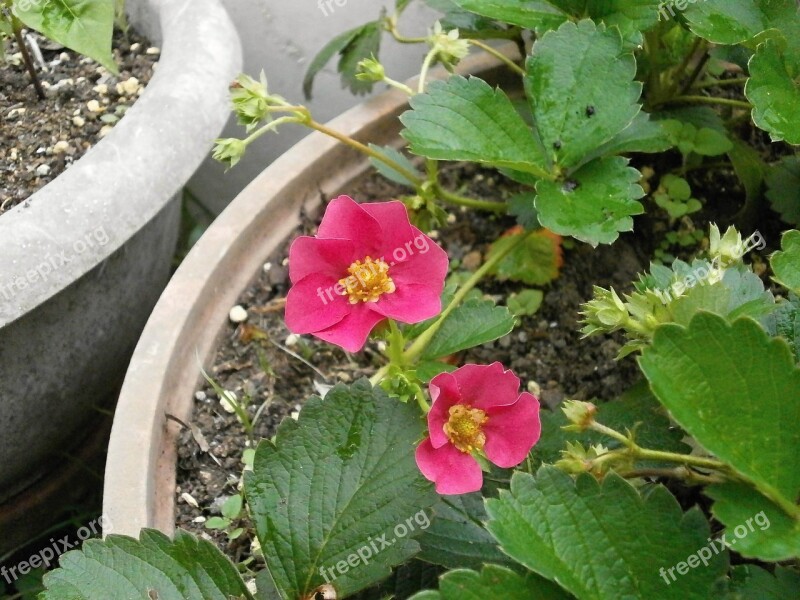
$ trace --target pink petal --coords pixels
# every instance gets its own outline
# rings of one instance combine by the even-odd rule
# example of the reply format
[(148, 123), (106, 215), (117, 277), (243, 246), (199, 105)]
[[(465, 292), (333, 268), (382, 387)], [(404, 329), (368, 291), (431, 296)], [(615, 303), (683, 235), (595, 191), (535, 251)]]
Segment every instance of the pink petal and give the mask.
[(378, 302), (370, 305), (373, 310), (383, 315), (401, 322), (411, 324), (420, 322), (438, 315), (441, 311), (441, 290), (436, 290), (428, 286), (417, 284), (405, 284), (398, 287), (396, 283), (396, 290), (392, 293), (382, 295)]
[(449, 262), (447, 253), (431, 239), (414, 227), (415, 245), (412, 244), (409, 253), (403, 247), (403, 252), (406, 256), (404, 261), (398, 261), (396, 256), (392, 257), (390, 273), (396, 284), (407, 283), (426, 284), (441, 293), (448, 270)]
[(334, 293), (333, 288), (337, 281), (328, 276), (321, 274), (311, 274), (294, 284), (287, 294), (285, 314), (285, 319), (288, 329), (294, 333), (301, 334), (313, 333), (330, 327), (341, 321), (351, 311), (349, 303), (345, 297)]
[(510, 468), (518, 465), (526, 458), (534, 444), (538, 441), (541, 430), (539, 411), (540, 406), (537, 398), (526, 392), (520, 395), (516, 403), (506, 406), (496, 406), (488, 410), (489, 419), (483, 428), (486, 438), (484, 450), (488, 459), (501, 468)]
[[(395, 250), (399, 248), (405, 252), (407, 243), (413, 249), (415, 233), (410, 223), (408, 212), (404, 204), (398, 201), (383, 201), (385, 202), (364, 203), (359, 205), (378, 222), (382, 229), (381, 240), (381, 255), (388, 263), (399, 260), (393, 257)], [(398, 256), (402, 254), (398, 252)]]
[(349, 352), (357, 352), (363, 348), (372, 330), (380, 321), (384, 320), (383, 316), (369, 309), (364, 304), (352, 305), (348, 304), (350, 309), (347, 315), (341, 320), (325, 330), (312, 332), (316, 337), (339, 346)]
[(477, 461), (470, 455), (460, 451), (450, 444), (435, 449), (429, 439), (425, 439), (418, 447), (415, 454), (417, 464), (420, 470), (425, 477), (436, 484), (436, 492), (443, 495), (449, 495), (464, 494), (478, 491), (482, 488), (483, 477), (481, 469)]
[(326, 209), (317, 234), (317, 238), (334, 238), (352, 240), (355, 245), (355, 252), (362, 259), (369, 254), (373, 258), (380, 258), (380, 252), (382, 245), (382, 230), (378, 221), (374, 218), (356, 202), (348, 196), (340, 196), (329, 203)]
[(509, 405), (517, 401), (519, 393), (520, 379), (510, 370), (506, 370), (500, 362), (496, 362), (489, 365), (466, 364), (452, 373), (458, 382), (462, 403), (487, 411), (490, 407)]
[(432, 401), (431, 409), (427, 418), (431, 442), (435, 449), (451, 443), (442, 429), (449, 418), (449, 409), (456, 404), (460, 403), (461, 399), (457, 381), (451, 373), (441, 373), (433, 378), (429, 385), (429, 390)]
[(351, 240), (333, 239), (321, 239), (302, 235), (292, 242), (289, 252), (289, 272), (290, 280), (294, 283), (313, 273), (329, 275), (337, 281), (348, 276), (347, 268), (358, 258), (354, 254), (354, 244)]

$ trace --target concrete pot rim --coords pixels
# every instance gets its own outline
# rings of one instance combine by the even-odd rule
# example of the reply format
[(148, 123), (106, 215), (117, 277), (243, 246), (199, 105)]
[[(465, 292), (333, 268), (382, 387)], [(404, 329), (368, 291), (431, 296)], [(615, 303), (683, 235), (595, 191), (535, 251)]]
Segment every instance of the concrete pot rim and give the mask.
[(12, 323), (61, 292), (110, 257), (164, 208), (205, 158), (214, 136), (218, 133), (229, 116), (224, 109), (231, 74), (241, 69), (241, 46), (236, 29), (219, 0), (142, 0), (158, 17), (162, 38), (162, 51), (158, 68), (142, 95), (116, 127), (75, 164), (20, 205), (0, 217), (0, 254), (3, 258), (3, 271), (0, 277), (0, 328)]
[[(155, 528), (171, 535), (174, 529), (176, 459), (175, 446), (181, 427), (165, 419), (165, 413), (186, 421), (192, 411), (192, 397), (199, 379), (198, 366), (208, 366), (217, 343), (226, 326), (229, 309), (258, 272), (262, 264), (296, 227), (301, 206), (310, 212), (322, 204), (321, 194), (329, 198), (343, 191), (350, 182), (370, 167), (366, 158), (319, 133), (312, 133), (275, 161), (242, 191), (203, 235), (176, 272), (152, 314), (134, 354), (120, 396), (113, 425), (105, 475), (104, 513), (114, 532), (138, 537), (141, 528)], [(363, 142), (398, 143), (400, 125), (397, 118), (408, 106), (408, 96), (393, 89), (347, 111), (328, 125)], [(458, 70), (461, 74), (478, 74), (491, 83), (513, 82), (501, 62), (483, 53), (463, 60)]]

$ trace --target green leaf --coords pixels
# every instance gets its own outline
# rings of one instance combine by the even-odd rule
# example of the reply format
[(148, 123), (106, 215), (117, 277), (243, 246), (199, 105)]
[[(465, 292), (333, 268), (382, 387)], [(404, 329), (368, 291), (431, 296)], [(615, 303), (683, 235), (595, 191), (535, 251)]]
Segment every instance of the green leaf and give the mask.
[(491, 598), (501, 598), (505, 600), (567, 600), (571, 597), (557, 586), (531, 573), (520, 574), (505, 567), (494, 565), (485, 565), (480, 573), (465, 569), (458, 569), (448, 572), (441, 578), (438, 591), (426, 591), (415, 595), (409, 600), (485, 600)]
[(791, 144), (800, 144), (800, 124), (797, 120), (797, 110), (800, 105), (800, 85), (797, 80), (800, 75), (800, 56), (790, 52), (783, 53), (775, 40), (769, 40), (759, 45), (755, 54), (750, 61), (749, 68), (751, 76), (745, 87), (745, 95), (753, 105), (752, 118), (756, 125), (769, 133), (773, 141), (785, 141)]
[(576, 481), (554, 468), (545, 466), (534, 476), (517, 471), (512, 478), (510, 491), (500, 491), (500, 498), (485, 501), (490, 519), (486, 527), (495, 535), (505, 552), (531, 570), (559, 584), (578, 598), (592, 600), (643, 599), (707, 600), (714, 581), (727, 569), (727, 554), (715, 555), (704, 568), (695, 568), (667, 583), (668, 571), (707, 543), (710, 527), (698, 508), (683, 514), (676, 499), (663, 486), (652, 486), (643, 497), (631, 484), (612, 473), (606, 476), (601, 484), (591, 476), (581, 474)]
[(526, 65), (525, 87), (541, 140), (547, 152), (552, 152), (557, 163), (564, 166), (575, 166), (599, 146), (609, 141), (631, 124), (641, 107), (638, 103), (642, 87), (634, 78), (636, 71), (636, 62), (632, 54), (624, 50), (618, 31), (597, 27), (590, 19), (576, 23), (567, 22), (556, 31), (547, 33), (535, 43)]
[(785, 287), (800, 295), (800, 231), (794, 230), (783, 233), (781, 242), (782, 250), (774, 253), (770, 259), (770, 263), (775, 275), (775, 280)]
[(507, 167), (544, 176), (548, 175), (543, 153), (531, 130), (524, 122), (503, 90), (493, 88), (477, 77), (452, 76), (448, 80), (431, 82), (426, 93), (414, 96), (410, 102), (412, 109), (400, 117), (406, 128), (401, 134), (409, 142), (412, 153), (430, 158), (445, 160), (466, 160), (501, 167)]
[[(637, 443), (646, 448), (677, 453), (689, 453), (692, 449), (682, 441), (683, 433), (680, 429), (672, 427), (667, 413), (652, 394), (646, 382), (642, 381), (624, 393), (618, 399), (598, 405), (597, 421), (618, 431), (635, 431)], [(550, 411), (543, 410), (541, 414), (542, 418), (542, 435), (530, 454), (536, 465), (543, 463), (553, 463), (560, 459), (567, 442), (577, 442), (586, 447), (601, 444), (611, 450), (622, 448), (621, 443), (594, 431), (575, 432), (562, 430), (563, 426), (570, 425), (562, 410)], [(654, 466), (644, 462), (637, 465), (639, 467)]]
[(783, 221), (795, 225), (800, 225), (800, 156), (787, 156), (770, 166), (766, 178), (767, 191), (766, 195), (775, 211), (779, 213)]
[(348, 86), (355, 93), (360, 93), (371, 89), (373, 83), (356, 80), (355, 76), (357, 65), (361, 60), (378, 54), (381, 34), (380, 21), (374, 21), (354, 28), (339, 35), (334, 38), (324, 46), (311, 62), (303, 80), (303, 89), (306, 99), (311, 99), (314, 80), (317, 75), (335, 55), (340, 54), (338, 69), (342, 76), (343, 85)]
[(705, 156), (715, 156), (723, 154), (732, 150), (734, 146), (726, 134), (722, 133), (711, 127), (698, 127), (692, 123), (678, 120), (669, 119), (660, 122), (673, 145), (677, 146), (682, 154), (687, 155), (693, 152)]
[(785, 510), (800, 514), (794, 503), (800, 492), (800, 431), (795, 425), (800, 419), (800, 370), (795, 367), (793, 356), (787, 343), (779, 339), (772, 339), (753, 319), (741, 318), (730, 324), (722, 317), (709, 313), (698, 313), (686, 327), (670, 324), (660, 327), (656, 332), (652, 346), (644, 350), (639, 362), (656, 396), (668, 408), (675, 420), (704, 447), (750, 480), (761, 492), (782, 505)]
[(725, 541), (730, 548), (743, 556), (768, 561), (781, 561), (800, 556), (800, 521), (791, 518), (777, 506), (748, 485), (736, 483), (727, 483), (708, 487), (705, 493), (715, 501), (712, 511), (716, 519), (725, 525)]
[(767, 168), (759, 152), (752, 146), (736, 138), (733, 144), (733, 148), (728, 152), (728, 156), (740, 181), (745, 189), (748, 201), (756, 202), (759, 198), (761, 193)]
[(111, 598), (153, 598), (155, 593), (159, 600), (182, 600), (198, 598), (221, 600), (244, 597), (253, 600), (235, 566), (211, 542), (197, 538), (186, 532), (178, 530), (173, 541), (159, 531), (144, 529), (137, 540), (126, 536), (110, 535), (104, 540), (91, 539), (84, 543), (82, 550), (69, 552), (61, 557), (59, 568), (45, 575), (44, 582), (47, 589), (40, 596), (40, 600), (107, 600)]
[(352, 600), (391, 600), (395, 599), (400, 600), (407, 599), (420, 590), (428, 589), (436, 586), (442, 569), (436, 566), (417, 559), (414, 559), (397, 567), (390, 577), (378, 586), (364, 591), (353, 597)]
[(47, 37), (77, 52), (97, 61), (116, 75), (118, 70), (112, 54), (112, 40), (114, 21), (114, 3), (108, 0), (41, 0), (37, 2), (14, 2), (14, 13), (25, 25), (40, 32)]
[(208, 519), (204, 524), (207, 529), (215, 529), (222, 530), (226, 528), (232, 524), (229, 519), (215, 516)]
[(510, 333), (513, 329), (515, 320), (506, 307), (496, 306), (489, 300), (472, 299), (465, 302), (450, 314), (436, 333), (423, 354), (423, 359), (431, 360), (445, 356), (492, 341)]
[(527, 289), (517, 293), (511, 294), (507, 300), (507, 305), (509, 309), (515, 317), (529, 316), (535, 314), (541, 306), (543, 300), (544, 294), (541, 290), (531, 289)]
[(777, 309), (770, 314), (763, 322), (767, 330), (773, 337), (779, 336), (785, 339), (789, 344), (793, 351), (796, 361), (800, 363), (800, 298), (794, 295), (790, 294), (790, 298), (778, 304)]
[(243, 497), (237, 493), (226, 500), (221, 507), (221, 512), (223, 516), (231, 520), (239, 517), (243, 507)]
[[(510, 280), (524, 283), (528, 285), (545, 285), (558, 277), (562, 261), (561, 238), (545, 230), (540, 230), (533, 233), (524, 232), (517, 234), (503, 236), (493, 243), (487, 255), (487, 260), (491, 260), (496, 255), (507, 251), (508, 247), (518, 244), (514, 249), (501, 260), (491, 272), (501, 281)], [(525, 237), (522, 243), (518, 245), (520, 237)]]
[(422, 549), (417, 558), (452, 569), (463, 568), (480, 568), (484, 563), (513, 564), (499, 549), (495, 540), (482, 524), (486, 517), (483, 500), (480, 493), (444, 497), (434, 507), (434, 518), (431, 526), (417, 539)]
[[(389, 146), (381, 147), (374, 144), (368, 144), (371, 149), (392, 160), (423, 181), (425, 177), (420, 173), (413, 163), (400, 151)], [(384, 162), (371, 157), (370, 161), (373, 167), (383, 176), (393, 182), (410, 187), (414, 188), (414, 182), (409, 179), (404, 175), (391, 167)]]
[(696, 2), (687, 7), (684, 14), (693, 32), (704, 39), (715, 43), (731, 45), (749, 40), (765, 30), (775, 27), (785, 21), (791, 21), (796, 17), (797, 7), (795, 0), (744, 0), (733, 2), (729, 0), (704, 0), (700, 2)]
[(551, 3), (541, 0), (453, 0), (455, 4), (466, 10), (476, 13), (489, 18), (536, 31), (541, 33), (558, 27), (566, 21), (568, 17), (565, 13)]
[[(538, 214), (535, 208), (535, 200), (536, 196), (535, 192), (525, 192), (512, 196), (508, 201), (508, 213), (517, 218), (517, 222), (527, 230), (534, 230), (540, 227), (538, 219)], [(532, 182), (534, 186), (538, 183), (538, 179)]]
[(279, 428), (275, 445), (265, 440), (258, 447), (253, 471), (245, 473), (245, 488), (248, 504), (270, 573), (284, 600), (296, 600), (330, 579), (341, 596), (350, 595), (387, 577), (393, 567), (408, 560), (420, 549), (413, 539), (429, 521), (423, 511), (437, 500), (431, 485), (420, 474), (414, 459), (414, 445), (422, 434), (421, 422), (415, 408), (390, 398), (381, 390), (362, 380), (350, 386), (338, 385), (329, 391), (324, 400), (312, 396), (305, 405), (298, 421), (286, 418)]
[(798, 589), (800, 589), (800, 574), (787, 568), (776, 566), (774, 576), (762, 568), (754, 565), (737, 565), (731, 569), (730, 595), (725, 596), (725, 600), (796, 600)]
[(663, 152), (672, 147), (672, 143), (663, 128), (661, 122), (651, 120), (649, 113), (639, 112), (631, 123), (627, 127), (608, 142), (599, 147), (592, 156), (595, 157), (634, 152), (652, 153)]
[(644, 213), (643, 205), (636, 201), (645, 194), (639, 183), (640, 173), (635, 169), (627, 166), (628, 161), (621, 157), (607, 157), (595, 160), (585, 165), (573, 174), (566, 183), (542, 181), (537, 185), (536, 207), (541, 224), (557, 234), (568, 235), (595, 246), (601, 243), (610, 244), (618, 238), (619, 232), (631, 231), (633, 227), (632, 216)]
[(451, 372), (456, 370), (457, 366), (446, 363), (435, 361), (425, 361), (419, 363), (416, 367), (415, 373), (417, 378), (422, 382), (427, 384), (435, 376), (444, 372)]

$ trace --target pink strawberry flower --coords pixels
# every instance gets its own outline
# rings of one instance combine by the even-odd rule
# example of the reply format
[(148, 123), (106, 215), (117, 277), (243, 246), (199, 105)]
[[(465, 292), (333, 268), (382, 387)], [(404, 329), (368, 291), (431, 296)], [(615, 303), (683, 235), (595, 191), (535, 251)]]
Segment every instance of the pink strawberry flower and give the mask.
[(388, 318), (405, 323), (418, 323), (441, 313), (441, 297), (448, 268), (447, 254), (427, 236), (411, 224), (405, 206), (399, 201), (359, 204), (347, 196), (340, 196), (329, 203), (315, 237), (301, 236), (291, 244), (289, 255), (289, 275), (292, 286), (287, 296), (285, 317), (288, 329), (297, 334), (310, 334), (355, 353), (363, 347), (372, 329), (380, 322)]
[(482, 469), (473, 454), (480, 453), (497, 466), (504, 468), (515, 467), (523, 461), (539, 438), (541, 428), (538, 399), (530, 393), (519, 393), (520, 379), (496, 361), (490, 365), (465, 365), (451, 373), (443, 373), (433, 378), (429, 388), (433, 403), (428, 414), (429, 437), (421, 443), (416, 452), (416, 462), (424, 476), (435, 483), (437, 493), (445, 495), (464, 494), (480, 490), (483, 482)]

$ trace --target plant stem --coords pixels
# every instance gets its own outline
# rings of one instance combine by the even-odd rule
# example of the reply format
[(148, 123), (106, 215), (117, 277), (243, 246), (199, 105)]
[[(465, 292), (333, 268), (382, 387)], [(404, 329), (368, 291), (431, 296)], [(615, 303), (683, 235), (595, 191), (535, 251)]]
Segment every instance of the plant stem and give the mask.
[(670, 469), (665, 468), (661, 469), (656, 468), (650, 469), (636, 469), (623, 473), (622, 476), (626, 478), (655, 477), (666, 477), (680, 479), (689, 484), (702, 485), (706, 485), (724, 483), (724, 479), (711, 475), (705, 475), (682, 466)]
[(696, 90), (712, 87), (720, 87), (740, 85), (744, 85), (749, 81), (749, 77), (741, 77), (741, 78), (718, 80), (716, 79), (709, 82), (697, 83), (691, 87)]
[[(385, 164), (408, 180), (418, 191), (422, 186), (424, 182), (415, 174), (385, 155), (350, 137), (313, 120), (309, 116), (308, 120), (302, 121), (308, 127), (334, 138), (368, 156)], [(446, 191), (438, 182), (433, 185), (433, 192), (442, 200), (454, 204), (482, 210), (497, 212), (503, 212), (508, 208), (505, 203), (486, 201), (469, 198)]]
[(500, 262), (530, 236), (532, 232), (522, 235), (512, 244), (486, 261), (459, 289), (448, 306), (442, 312), (435, 322), (416, 339), (403, 355), (406, 363), (413, 363), (422, 354), (448, 317), (461, 303), (472, 289)]
[(384, 77), (383, 82), (390, 86), (400, 90), (409, 95), (409, 96), (413, 96), (415, 93), (412, 88), (405, 84), (395, 80), (388, 77)]
[(669, 102), (680, 103), (696, 103), (716, 105), (729, 106), (735, 108), (740, 108), (750, 110), (754, 107), (748, 102), (724, 98), (693, 95), (682, 95), (674, 98)]
[(473, 45), (483, 50), (503, 62), (514, 71), (523, 77), (527, 75), (526, 71), (511, 59), (491, 46), (475, 39), (468, 39), (469, 44)]
[(386, 19), (384, 23), (384, 27), (392, 36), (397, 42), (405, 44), (413, 44), (426, 43), (429, 39), (425, 37), (420, 37), (414, 38), (406, 37), (400, 34), (397, 28), (397, 16), (396, 15)]
[(439, 52), (439, 48), (435, 45), (426, 55), (422, 65), (421, 71), (419, 76), (418, 89), (418, 93), (421, 94), (425, 91), (426, 80), (431, 66), (434, 59)]
[(243, 143), (248, 146), (266, 133), (275, 129), (279, 126), (286, 123), (299, 123), (303, 122), (301, 117), (288, 115), (274, 120), (268, 123), (257, 130), (244, 139)]
[(690, 89), (702, 72), (707, 63), (710, 59), (710, 56), (707, 45), (704, 40), (705, 52), (695, 67), (689, 78), (681, 88), (680, 95), (685, 94)]
[(32, 61), (23, 37), (22, 32), (23, 24), (16, 16), (12, 15), (11, 18), (12, 29), (26, 68), (29, 74), (38, 97), (41, 101), (47, 97), (40, 81), (34, 65)]

